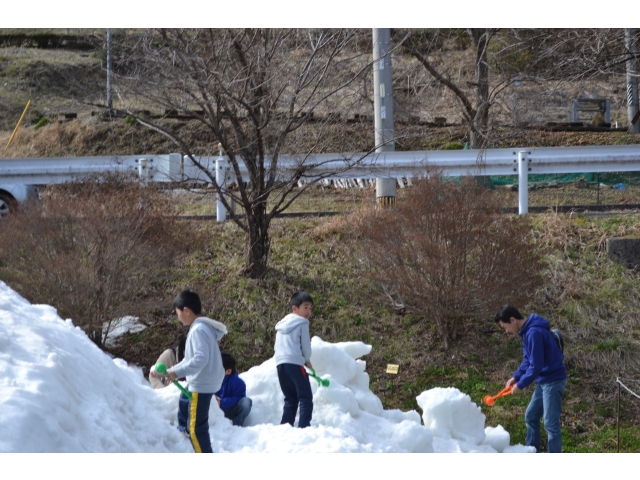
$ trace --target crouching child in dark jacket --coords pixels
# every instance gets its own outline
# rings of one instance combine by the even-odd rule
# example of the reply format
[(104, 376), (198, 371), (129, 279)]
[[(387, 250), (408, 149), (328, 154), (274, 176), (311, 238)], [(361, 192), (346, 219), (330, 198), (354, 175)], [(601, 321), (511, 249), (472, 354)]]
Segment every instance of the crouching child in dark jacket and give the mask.
[(227, 353), (222, 353), (222, 363), (225, 370), (225, 376), (221, 388), (215, 395), (218, 403), (226, 418), (230, 419), (235, 426), (243, 426), (246, 418), (250, 413), (252, 406), (252, 400), (246, 396), (246, 383), (238, 376), (236, 368), (236, 361), (234, 357)]

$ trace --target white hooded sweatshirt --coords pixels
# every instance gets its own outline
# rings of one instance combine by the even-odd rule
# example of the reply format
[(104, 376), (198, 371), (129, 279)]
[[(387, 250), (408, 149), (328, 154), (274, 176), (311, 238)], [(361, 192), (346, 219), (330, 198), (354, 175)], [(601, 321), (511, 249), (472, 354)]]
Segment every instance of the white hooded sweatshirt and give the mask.
[(277, 365), (286, 363), (290, 364), (301, 365), (310, 362), (311, 352), (311, 345), (309, 333), (309, 320), (294, 313), (291, 313), (276, 324), (275, 359)]
[(226, 326), (220, 322), (206, 317), (198, 317), (191, 326), (186, 340), (185, 355), (184, 359), (172, 368), (178, 378), (186, 377), (189, 391), (206, 394), (218, 392), (222, 384), (225, 372), (222, 362), (218, 342), (227, 332)]

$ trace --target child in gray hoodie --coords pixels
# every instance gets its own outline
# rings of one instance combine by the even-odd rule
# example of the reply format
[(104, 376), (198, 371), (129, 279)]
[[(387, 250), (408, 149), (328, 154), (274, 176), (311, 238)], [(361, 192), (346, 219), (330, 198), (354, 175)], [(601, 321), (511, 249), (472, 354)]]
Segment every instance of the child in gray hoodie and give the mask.
[(313, 303), (312, 296), (302, 290), (293, 295), (290, 302), (292, 313), (286, 316), (276, 325), (275, 357), (279, 381), (284, 397), (284, 406), (281, 424), (289, 423), (293, 427), (299, 404), (300, 406), (300, 415), (298, 427), (303, 428), (310, 426), (313, 408), (313, 397), (309, 380), (305, 367), (313, 368), (310, 361), (311, 353), (311, 345), (309, 333), (309, 324)]
[[(189, 436), (196, 453), (212, 453), (208, 421), (210, 404), (213, 396), (221, 387), (225, 374), (218, 342), (227, 332), (226, 326), (220, 322), (201, 316), (201, 300), (194, 290), (183, 290), (175, 299), (173, 307), (181, 324), (190, 327), (186, 342), (184, 359), (168, 370), (166, 378), (169, 382), (185, 376), (187, 380), (187, 388), (191, 395), (191, 399), (184, 394), (180, 393), (178, 413), (178, 428)], [(159, 375), (152, 370), (151, 376)]]

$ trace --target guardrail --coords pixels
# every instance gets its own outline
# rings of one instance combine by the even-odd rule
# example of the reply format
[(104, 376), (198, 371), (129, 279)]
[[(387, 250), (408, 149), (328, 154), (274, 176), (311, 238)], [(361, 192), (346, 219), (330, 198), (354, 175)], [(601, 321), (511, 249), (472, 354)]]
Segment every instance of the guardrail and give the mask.
[(163, 182), (178, 181), (181, 176), (181, 168), (182, 158), (180, 154), (169, 154), (167, 155), (142, 155), (120, 156), (26, 158), (16, 159), (0, 159), (0, 183), (25, 184), (58, 184), (77, 179), (81, 179), (89, 175), (110, 172), (126, 172), (137, 173), (140, 178), (148, 181)]
[[(303, 164), (307, 170), (302, 179), (373, 178), (404, 178), (424, 175), (428, 168), (439, 169), (444, 176), (479, 175), (519, 175), (519, 213), (528, 213), (528, 174), (617, 172), (640, 171), (640, 145), (618, 146), (521, 148), (474, 150), (428, 151), (401, 152), (320, 154), (308, 156), (289, 155), (278, 157), (278, 169), (285, 178), (288, 172), (294, 172)], [(177, 154), (163, 155), (150, 155), (98, 157), (15, 159), (0, 160), (0, 182), (35, 184), (60, 183), (93, 173), (109, 171), (137, 171), (140, 177), (150, 181), (171, 181), (210, 182), (210, 178), (188, 159)], [(229, 166), (227, 157), (196, 157), (197, 161), (215, 176), (218, 185), (237, 180)], [(248, 170), (240, 160), (240, 171), (244, 181), (248, 180)], [(267, 171), (270, 162), (267, 158)]]
[[(312, 155), (303, 160), (305, 165), (315, 165), (304, 177), (309, 178), (379, 178), (383, 177), (400, 178), (412, 177), (425, 174), (427, 166), (441, 169), (444, 176), (479, 175), (518, 175), (518, 153), (526, 152), (529, 172), (537, 174), (558, 173), (607, 172), (640, 171), (640, 145), (620, 146), (558, 147), (469, 150), (391, 152), (374, 153), (367, 155), (360, 153), (344, 153)], [(292, 155), (279, 157), (279, 171), (297, 170), (304, 157)], [(184, 174), (188, 179), (196, 181), (208, 181), (200, 170), (190, 164), (185, 156)], [(196, 160), (213, 172), (215, 168), (215, 161), (227, 157), (196, 157)], [(364, 158), (346, 171), (341, 171), (347, 164), (360, 158)], [(241, 161), (240, 169), (245, 181), (248, 174)]]

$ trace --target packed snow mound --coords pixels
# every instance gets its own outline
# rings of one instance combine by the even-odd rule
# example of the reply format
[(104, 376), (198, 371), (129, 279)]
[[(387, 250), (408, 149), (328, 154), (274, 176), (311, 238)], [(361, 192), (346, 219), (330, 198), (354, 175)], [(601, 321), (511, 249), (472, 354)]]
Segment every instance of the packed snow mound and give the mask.
[(424, 425), (431, 430), (435, 436), (446, 439), (454, 439), (479, 444), (485, 440), (484, 424), (486, 418), (479, 407), (474, 404), (469, 396), (454, 388), (434, 388), (419, 395), (416, 400), (423, 411)]
[[(415, 411), (405, 412), (398, 410), (384, 411), (381, 400), (369, 390), (369, 375), (365, 372), (366, 363), (356, 357), (368, 354), (372, 347), (361, 342), (345, 342), (333, 344), (325, 342), (318, 337), (313, 337), (311, 361), (318, 376), (329, 380), (329, 387), (320, 387), (315, 379), (310, 378), (314, 399), (314, 407), (311, 428), (302, 430), (285, 425), (276, 427), (250, 429), (258, 432), (258, 443), (267, 445), (276, 430), (283, 444), (270, 451), (301, 451), (300, 442), (312, 447), (313, 452), (433, 452), (431, 431), (421, 425), (419, 414)], [(276, 425), (280, 423), (284, 398), (279, 386), (275, 360), (272, 358), (240, 375), (247, 384), (247, 395), (253, 400), (253, 408), (244, 425), (260, 427), (269, 424)], [(254, 450), (252, 446), (245, 444), (241, 451), (266, 451), (262, 448)], [(223, 444), (233, 441), (238, 429), (234, 428), (232, 434)], [(317, 428), (323, 434), (318, 437)], [(217, 433), (212, 433), (212, 438), (217, 437)]]
[(471, 397), (454, 388), (434, 388), (420, 394), (416, 399), (423, 412), (423, 421), (425, 426), (430, 429), (434, 437), (434, 449), (438, 452), (463, 453), (467, 452), (486, 453), (506, 452), (515, 453), (535, 453), (535, 448), (518, 445), (510, 447), (510, 435), (500, 424), (496, 427), (484, 427), (486, 418), (479, 406), (472, 402)]
[[(173, 386), (153, 391), (140, 368), (130, 366), (120, 359), (112, 359), (93, 344), (86, 335), (69, 320), (61, 320), (53, 307), (30, 304), (0, 281), (0, 452), (192, 452), (191, 443), (175, 429), (179, 391)], [(315, 400), (311, 428), (300, 429), (280, 424), (283, 402), (273, 358), (241, 374), (247, 385), (247, 395), (253, 400), (253, 408), (244, 427), (234, 427), (214, 401), (210, 410), (210, 433), (214, 452), (470, 452), (531, 451), (531, 447), (509, 446), (509, 435), (501, 426), (484, 428), (484, 416), (468, 397), (455, 389), (435, 389), (422, 393), (417, 399), (424, 412), (424, 425), (417, 411), (385, 410), (379, 398), (370, 390), (366, 364), (360, 357), (370, 354), (371, 346), (360, 342), (328, 343), (314, 336), (311, 360), (318, 375), (331, 381), (328, 387), (322, 387), (310, 378)]]

